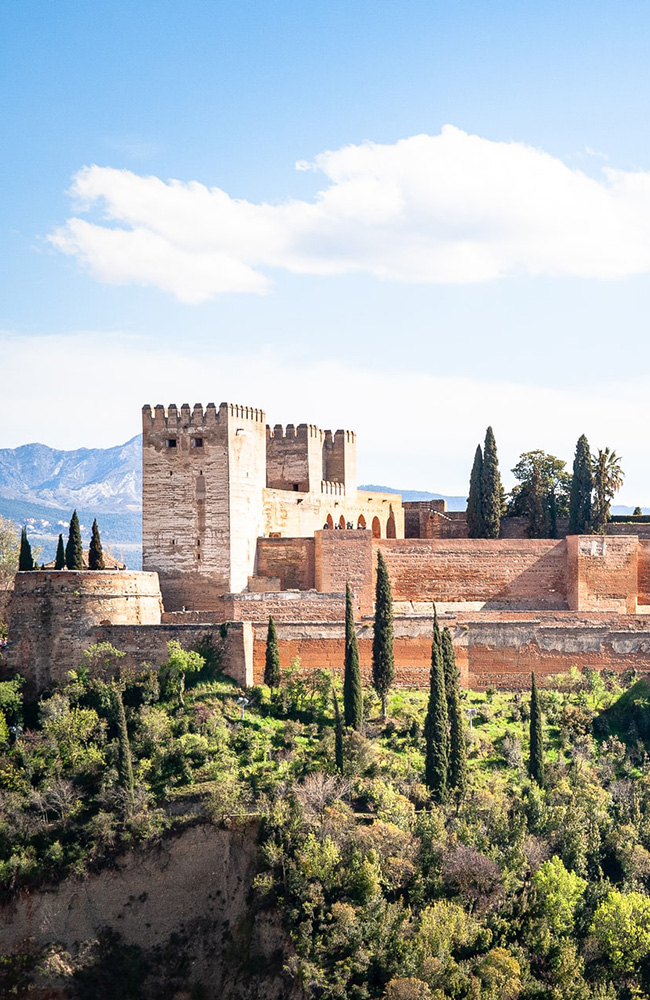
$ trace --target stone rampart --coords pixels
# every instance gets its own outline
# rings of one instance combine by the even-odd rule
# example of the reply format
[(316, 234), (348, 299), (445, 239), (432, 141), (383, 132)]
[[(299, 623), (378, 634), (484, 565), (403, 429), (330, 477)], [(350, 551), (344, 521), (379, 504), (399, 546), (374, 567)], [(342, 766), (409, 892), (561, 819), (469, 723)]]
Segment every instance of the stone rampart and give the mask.
[(257, 541), (256, 577), (279, 578), (282, 590), (298, 589), (306, 591), (315, 588), (315, 542), (313, 537), (261, 538)]
[(103, 622), (134, 625), (155, 625), (161, 622), (162, 604), (157, 574), (125, 571), (63, 571), (22, 572), (17, 574), (9, 611), (9, 644), (7, 648), (8, 669), (25, 675), (32, 691), (44, 691), (78, 665), (80, 653), (87, 644), (87, 637), (93, 628)]
[(568, 601), (570, 609), (579, 610), (613, 611), (623, 614), (634, 614), (637, 610), (638, 574), (637, 554), (639, 546), (638, 537), (631, 535), (610, 537), (597, 535), (593, 536), (568, 536), (567, 541), (568, 573)]

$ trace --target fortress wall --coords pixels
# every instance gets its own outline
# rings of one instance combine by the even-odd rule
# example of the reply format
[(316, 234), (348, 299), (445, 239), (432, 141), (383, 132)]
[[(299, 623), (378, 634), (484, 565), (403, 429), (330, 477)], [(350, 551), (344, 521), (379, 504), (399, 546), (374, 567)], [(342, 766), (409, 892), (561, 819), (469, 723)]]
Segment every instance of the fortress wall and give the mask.
[[(462, 685), (481, 690), (491, 685), (507, 690), (529, 689), (531, 671), (535, 670), (541, 685), (550, 675), (567, 672), (574, 666), (623, 671), (629, 668), (650, 670), (650, 620), (642, 616), (551, 614), (529, 616), (490, 612), (479, 617), (442, 620), (451, 628)], [(344, 659), (344, 625), (340, 623), (279, 623), (277, 628), (281, 663), (286, 668), (297, 656), (304, 671), (323, 668), (342, 674)], [(427, 616), (404, 616), (395, 621), (395, 642), (396, 684), (426, 688), (429, 682), (431, 639), (431, 618)], [(365, 680), (370, 681), (372, 656), (372, 622), (366, 621), (356, 625), (362, 672)], [(261, 683), (264, 667), (266, 628), (261, 622), (254, 627), (254, 675), (256, 683)]]
[(569, 590), (568, 597), (570, 609), (615, 611), (621, 614), (634, 614), (637, 608), (638, 574), (637, 554), (639, 543), (637, 535), (621, 536), (568, 536), (567, 541)]
[(157, 574), (125, 571), (64, 571), (21, 572), (17, 574), (9, 611), (9, 643), (6, 653), (8, 670), (24, 674), (32, 692), (45, 690), (77, 666), (92, 628), (103, 621), (126, 625), (157, 625), (161, 622), (162, 603)]
[(145, 663), (149, 663), (157, 669), (168, 659), (167, 643), (176, 639), (185, 650), (194, 649), (197, 643), (206, 636), (212, 635), (216, 644), (222, 648), (221, 670), (242, 686), (250, 686), (253, 682), (252, 666), (253, 658), (253, 630), (250, 622), (229, 622), (224, 637), (219, 626), (200, 624), (162, 624), (153, 626), (107, 625), (94, 627), (87, 638), (86, 646), (98, 642), (107, 641), (126, 654), (125, 664), (138, 669)]
[(369, 530), (361, 531), (316, 531), (315, 543), (316, 587), (318, 591), (326, 593), (345, 592), (348, 581), (359, 604), (361, 614), (372, 614), (374, 598), (373, 575), (373, 558), (372, 535)]
[(639, 605), (650, 605), (650, 540), (640, 538), (637, 553), (637, 582), (638, 591), (637, 600)]
[(344, 485), (333, 482), (323, 482), (311, 493), (269, 489), (263, 490), (264, 524), (264, 535), (269, 536), (277, 535), (284, 538), (312, 537), (331, 518), (333, 527), (338, 525), (342, 517), (344, 525), (351, 521), (356, 530), (361, 516), (367, 528), (371, 530), (373, 519), (377, 518), (382, 538), (387, 536), (389, 519), (392, 513), (396, 537), (404, 537), (404, 514), (399, 496), (354, 491), (346, 494)]
[(252, 621), (267, 622), (271, 615), (277, 621), (309, 622), (318, 621), (343, 622), (345, 617), (345, 593), (325, 594), (316, 591), (302, 592), (283, 592), (255, 593), (230, 595), (224, 598), (218, 611), (223, 621)]
[(267, 426), (266, 469), (266, 484), (269, 488), (305, 492), (319, 488), (322, 480), (326, 478), (323, 469), (323, 452), (324, 432), (314, 425), (300, 424), (297, 428), (288, 423), (286, 430), (280, 425), (275, 425), (272, 432)]
[(4, 623), (8, 622), (8, 618), (9, 606), (13, 590), (13, 588), (0, 588), (0, 623)]
[(281, 590), (309, 590), (315, 588), (315, 546), (314, 537), (302, 538), (258, 539), (257, 552), (256, 575), (261, 578), (279, 578)]

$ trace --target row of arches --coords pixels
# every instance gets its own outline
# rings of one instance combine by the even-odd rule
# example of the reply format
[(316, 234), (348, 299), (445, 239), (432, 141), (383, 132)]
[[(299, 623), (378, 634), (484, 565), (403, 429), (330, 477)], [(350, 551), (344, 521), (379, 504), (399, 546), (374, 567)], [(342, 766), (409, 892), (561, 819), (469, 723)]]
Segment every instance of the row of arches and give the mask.
[[(328, 515), (324, 526), (332, 530), (336, 527), (341, 530), (360, 529), (366, 529), (368, 526), (365, 518), (363, 514), (359, 514), (356, 525), (351, 521), (346, 521), (345, 517), (341, 515), (336, 526), (331, 514)], [(396, 538), (396, 524), (393, 512), (391, 510), (386, 526), (386, 538)], [(382, 538), (381, 522), (376, 515), (371, 522), (371, 528), (373, 537), (378, 538)]]

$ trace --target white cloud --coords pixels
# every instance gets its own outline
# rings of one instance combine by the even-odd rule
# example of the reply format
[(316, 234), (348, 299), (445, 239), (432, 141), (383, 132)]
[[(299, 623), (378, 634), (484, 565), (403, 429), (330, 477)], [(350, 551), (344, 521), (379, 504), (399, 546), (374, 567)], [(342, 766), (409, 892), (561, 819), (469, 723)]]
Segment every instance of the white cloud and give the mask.
[[(224, 292), (264, 293), (270, 288), (269, 269), (280, 268), (295, 273), (322, 275), (364, 272), (386, 280), (416, 283), (485, 282), (516, 273), (609, 279), (650, 272), (650, 172), (627, 172), (603, 167), (597, 180), (540, 150), (518, 142), (495, 142), (446, 125), (438, 136), (418, 135), (390, 144), (363, 143), (319, 154), (313, 163), (298, 162), (297, 170), (311, 169), (326, 182), (313, 201), (287, 199), (275, 205), (232, 198), (223, 190), (98, 166), (85, 167), (74, 176), (71, 192), (80, 212), (47, 238), (56, 248), (75, 257), (99, 280), (116, 284), (141, 284), (161, 288), (186, 303), (198, 303)], [(92, 221), (80, 216), (99, 211)]]
[[(28, 372), (33, 404), (25, 404), (24, 380), (7, 379), (3, 386), (3, 420), (0, 430), (0, 447), (14, 447), (34, 440), (61, 448), (113, 446), (128, 439), (140, 430), (140, 410), (143, 403), (239, 402), (266, 409), (268, 423), (311, 422), (326, 428), (346, 427), (357, 431), (360, 482), (464, 495), (475, 448), (490, 421), (495, 429), (504, 479), (522, 451), (540, 447), (571, 462), (576, 440), (584, 431), (593, 448), (611, 446), (622, 456), (627, 478), (618, 502), (650, 505), (650, 474), (644, 416), (650, 391), (650, 377), (576, 390), (417, 373), (380, 373), (341, 362), (316, 361), (303, 364), (285, 360), (275, 350), (265, 355), (227, 354), (204, 346), (194, 354), (164, 346), (158, 341), (124, 335), (91, 333), (32, 338), (0, 333), (0, 352), (4, 370)], [(59, 381), (51, 375), (65, 366), (67, 385), (75, 385), (74, 400), (62, 399)], [(101, 371), (104, 390), (98, 397), (95, 382), (87, 373)]]

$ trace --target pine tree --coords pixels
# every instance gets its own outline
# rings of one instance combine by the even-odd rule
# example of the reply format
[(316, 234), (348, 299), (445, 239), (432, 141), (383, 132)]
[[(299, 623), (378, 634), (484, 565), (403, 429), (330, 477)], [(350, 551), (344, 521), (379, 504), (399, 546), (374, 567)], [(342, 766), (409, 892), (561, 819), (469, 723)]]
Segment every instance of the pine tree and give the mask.
[(373, 685), (382, 702), (382, 720), (386, 720), (388, 694), (394, 678), (393, 619), (392, 592), (387, 568), (381, 550), (378, 555), (375, 603), (374, 630), (372, 652), (372, 673)]
[(332, 687), (335, 718), (335, 759), (336, 765), (340, 773), (343, 774), (344, 764), (343, 725), (336, 690)]
[(593, 484), (591, 454), (586, 436), (583, 434), (578, 440), (576, 448), (573, 466), (573, 476), (571, 484), (569, 507), (569, 524), (568, 533), (572, 535), (587, 533), (591, 530), (592, 513), (591, 506), (591, 500)]
[(451, 634), (449, 629), (445, 627), (442, 634), (442, 643), (448, 715), (449, 719), (450, 737), (448, 780), (448, 786), (462, 795), (466, 789), (467, 781), (467, 762), (463, 712), (460, 693), (459, 678)]
[(34, 570), (35, 566), (30, 544), (27, 535), (26, 527), (23, 527), (21, 534), (19, 555), (18, 570), (21, 571), (30, 571)]
[(482, 450), (480, 444), (477, 447), (471, 473), (467, 506), (467, 517), (468, 533), (470, 538), (478, 538), (483, 537), (482, 492), (482, 480), (483, 458)]
[(69, 536), (65, 551), (65, 563), (68, 570), (83, 570), (83, 551), (79, 521), (76, 510), (74, 510), (69, 527)]
[(65, 551), (62, 534), (59, 534), (54, 566), (55, 570), (61, 570), (65, 568)]
[(88, 561), (88, 566), (89, 570), (103, 570), (105, 566), (100, 535), (96, 519), (94, 519), (92, 527), (92, 535), (89, 548)]
[(481, 477), (483, 537), (488, 538), (498, 538), (504, 499), (504, 495), (499, 472), (496, 444), (492, 428), (488, 426), (486, 434), (483, 452), (483, 460)]
[(277, 689), (280, 685), (281, 674), (280, 669), (280, 661), (276, 628), (272, 616), (270, 616), (268, 626), (265, 661), (264, 682), (270, 689)]
[(543, 723), (534, 671), (531, 675), (532, 680), (530, 710), (530, 745), (529, 772), (530, 776), (541, 788), (544, 783), (544, 746)]
[(447, 792), (447, 781), (449, 746), (448, 720), (443, 657), (440, 645), (434, 634), (432, 643), (429, 702), (424, 730), (426, 747), (425, 756), (425, 783), (432, 793), (435, 801), (440, 802), (445, 800)]
[(120, 784), (125, 791), (129, 808), (132, 806), (134, 793), (134, 780), (132, 764), (132, 758), (123, 701), (121, 692), (117, 685), (113, 683), (111, 692), (112, 698), (113, 718), (117, 729), (118, 743), (118, 760), (117, 765)]
[(343, 695), (345, 724), (359, 731), (363, 724), (363, 698), (358, 647), (354, 618), (354, 609), (351, 589), (349, 583), (346, 586), (345, 650), (345, 665)]

